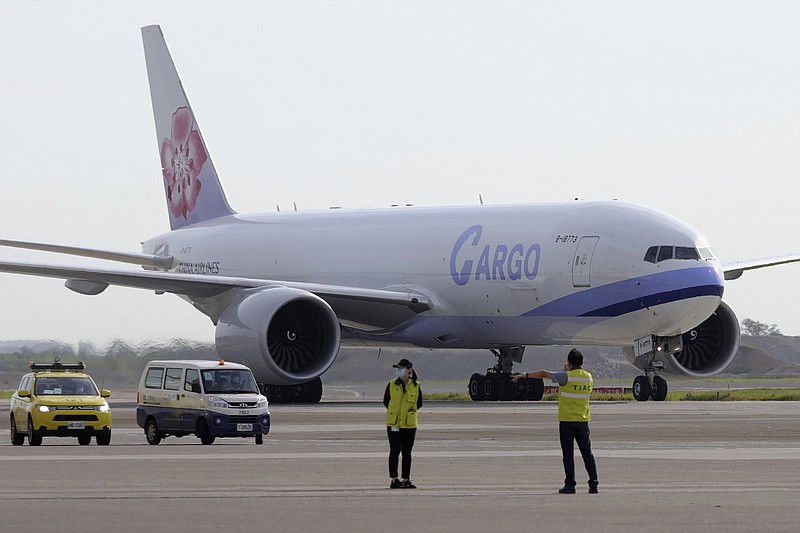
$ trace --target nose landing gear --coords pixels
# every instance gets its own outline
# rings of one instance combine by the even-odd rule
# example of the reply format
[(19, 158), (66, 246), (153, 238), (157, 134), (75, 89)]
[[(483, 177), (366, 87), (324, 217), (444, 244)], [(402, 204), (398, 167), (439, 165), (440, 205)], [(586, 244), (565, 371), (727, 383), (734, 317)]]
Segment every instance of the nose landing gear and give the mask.
[(667, 381), (663, 377), (656, 375), (654, 369), (645, 370), (646, 374), (635, 378), (633, 384), (633, 392), (634, 398), (638, 401), (646, 401), (650, 399), (657, 401), (664, 401), (667, 395), (668, 389)]

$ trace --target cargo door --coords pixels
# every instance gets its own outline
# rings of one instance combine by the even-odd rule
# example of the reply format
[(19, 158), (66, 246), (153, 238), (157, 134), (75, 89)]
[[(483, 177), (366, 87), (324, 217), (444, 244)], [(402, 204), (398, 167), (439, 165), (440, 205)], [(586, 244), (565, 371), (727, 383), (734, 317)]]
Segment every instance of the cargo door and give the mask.
[(574, 287), (591, 287), (591, 267), (592, 259), (599, 237), (595, 236), (586, 236), (581, 238), (576, 249), (573, 265), (573, 269), (572, 274)]

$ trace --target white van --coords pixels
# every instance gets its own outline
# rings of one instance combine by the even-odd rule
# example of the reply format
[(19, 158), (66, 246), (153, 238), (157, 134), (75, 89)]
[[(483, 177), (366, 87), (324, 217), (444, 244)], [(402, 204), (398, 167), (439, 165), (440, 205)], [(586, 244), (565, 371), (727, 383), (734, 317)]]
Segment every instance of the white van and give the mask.
[(144, 431), (149, 444), (156, 445), (165, 437), (195, 434), (203, 444), (212, 444), (216, 437), (255, 437), (255, 444), (262, 444), (264, 435), (269, 434), (270, 420), (267, 398), (260, 393), (251, 370), (244, 365), (224, 361), (188, 360), (150, 361), (146, 366), (141, 377), (137, 395), (137, 423)]

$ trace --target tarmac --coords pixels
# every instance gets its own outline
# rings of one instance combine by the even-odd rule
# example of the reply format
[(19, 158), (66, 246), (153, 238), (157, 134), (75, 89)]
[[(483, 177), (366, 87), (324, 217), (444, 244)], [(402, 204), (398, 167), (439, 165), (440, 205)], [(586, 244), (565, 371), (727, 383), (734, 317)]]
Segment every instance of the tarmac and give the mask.
[[(557, 430), (555, 402), (427, 402), (421, 410), (412, 473), (417, 490), (389, 490), (384, 407), (380, 401), (325, 401), (317, 405), (272, 405), (272, 431), (260, 447), (251, 439), (220, 439), (206, 447), (193, 437), (167, 438), (159, 446), (149, 446), (135, 420), (135, 401), (118, 397), (112, 404), (114, 423), (111, 446), (79, 446), (74, 438), (45, 438), (41, 447), (12, 446), (7, 436), (0, 445), (0, 467), (4, 481), (0, 490), (0, 530), (119, 532), (148, 530), (177, 532), (234, 531), (380, 531), (405, 527), (415, 531), (619, 531), (623, 529), (658, 531), (800, 531), (800, 402), (595, 402), (592, 406), (592, 442), (600, 479), (599, 494), (588, 494), (582, 461), (576, 456), (578, 494), (556, 494), (564, 479)], [(8, 435), (8, 399), (1, 402), (3, 432)]]

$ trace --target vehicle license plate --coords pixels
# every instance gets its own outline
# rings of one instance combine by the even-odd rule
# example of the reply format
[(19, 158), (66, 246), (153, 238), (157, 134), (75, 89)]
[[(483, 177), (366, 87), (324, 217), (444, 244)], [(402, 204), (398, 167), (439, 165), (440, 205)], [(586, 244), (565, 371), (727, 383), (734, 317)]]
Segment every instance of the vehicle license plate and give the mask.
[(253, 424), (251, 423), (238, 423), (237, 426), (237, 431), (243, 432), (246, 431), (252, 431), (253, 429)]
[(85, 429), (85, 422), (83, 421), (69, 421), (67, 425), (68, 430), (69, 429)]

